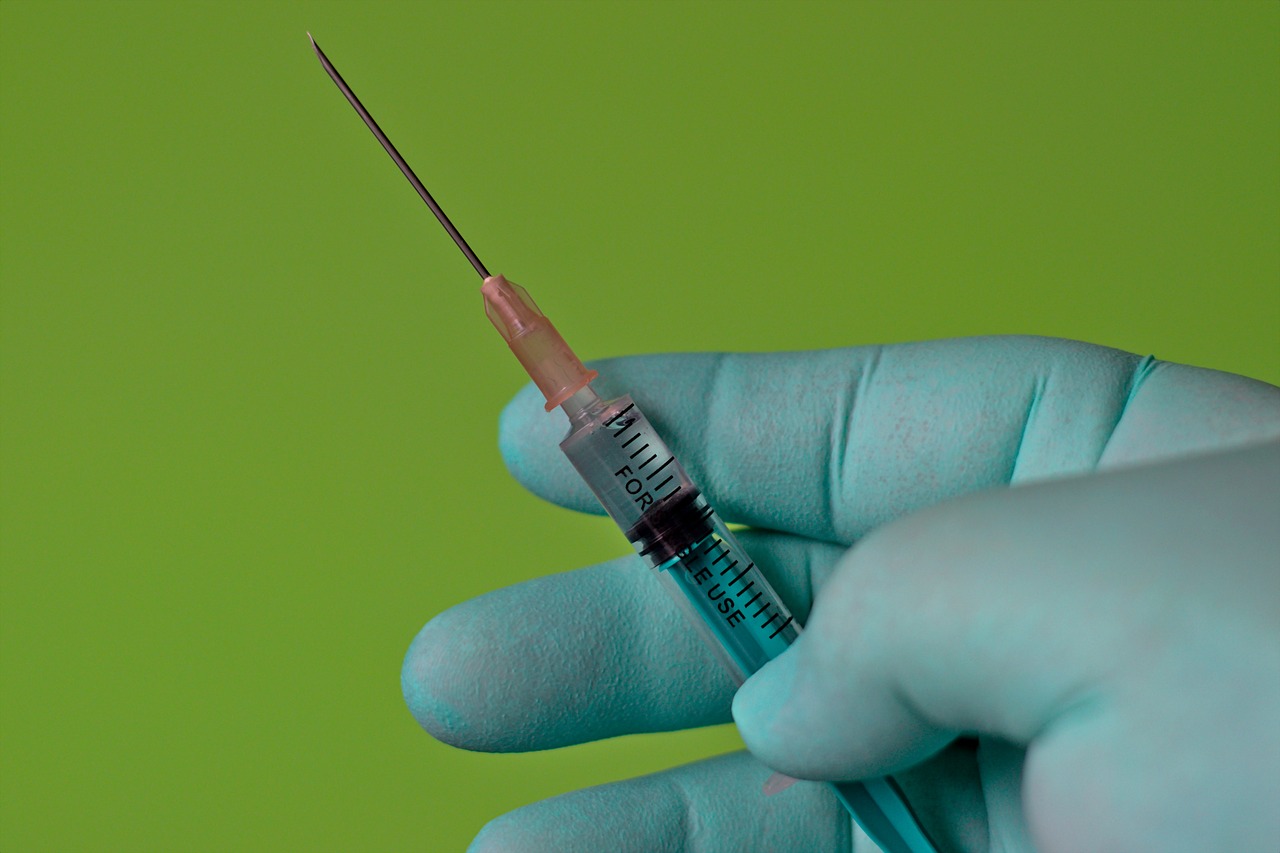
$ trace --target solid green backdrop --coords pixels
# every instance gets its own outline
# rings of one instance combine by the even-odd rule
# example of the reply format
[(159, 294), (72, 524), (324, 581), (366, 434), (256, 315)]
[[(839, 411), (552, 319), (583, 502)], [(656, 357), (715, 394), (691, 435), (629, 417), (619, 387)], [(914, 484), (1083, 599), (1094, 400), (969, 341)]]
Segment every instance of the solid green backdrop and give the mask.
[(735, 748), (733, 729), (638, 737), (524, 757), (466, 754), (430, 740), (404, 709), (397, 676), (406, 644), (430, 615), (488, 589), (624, 553), (625, 541), (605, 522), (544, 506), (508, 479), (495, 450), (496, 416), (523, 376), (482, 314), (475, 275), (322, 72), (304, 35), (311, 30), (489, 265), (528, 287), (583, 357), (670, 350), (781, 350), (980, 334), (1026, 333), (1077, 338), (1280, 382), (1280, 253), (1280, 3), (1250, 3), (229, 3), (4, 2), (0, 4), (3, 332), (0, 846), (7, 850), (459, 850), (488, 818), (535, 799)]

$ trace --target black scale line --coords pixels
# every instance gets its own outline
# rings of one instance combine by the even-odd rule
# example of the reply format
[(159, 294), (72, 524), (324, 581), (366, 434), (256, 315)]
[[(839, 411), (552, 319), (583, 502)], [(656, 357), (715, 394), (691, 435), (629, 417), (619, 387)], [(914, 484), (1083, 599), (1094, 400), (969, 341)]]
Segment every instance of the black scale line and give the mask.
[(661, 482), (661, 483), (654, 487), (654, 492), (659, 491), (668, 483), (673, 479), (674, 479), (674, 475), (671, 475)]
[(674, 456), (671, 456), (656, 469), (646, 476), (646, 480), (652, 479), (657, 474), (674, 461)]
[(650, 446), (647, 442), (640, 448), (636, 451), (631, 454), (629, 458), (633, 459)]
[(610, 426), (634, 407), (634, 403), (629, 405), (608, 420), (602, 425), (606, 427)]
[(730, 586), (734, 583), (738, 581), (754, 568), (754, 563), (750, 563), (743, 570), (727, 582), (726, 587)]
[(626, 447), (631, 443), (641, 437), (642, 433), (638, 432), (637, 433), (621, 445), (622, 447)]
[[(740, 596), (754, 586), (754, 580), (752, 580), (741, 588), (736, 595)], [(744, 570), (744, 574), (752, 568), (748, 566), (748, 570)], [(751, 565), (754, 566), (754, 564)]]
[(770, 635), (770, 639), (774, 638), (780, 633), (789, 625), (793, 622), (793, 617), (789, 617)]
[(757, 618), (766, 610), (770, 608), (771, 604), (767, 600), (763, 602), (753, 615), (753, 618)]
[(743, 605), (744, 608), (749, 606), (759, 598), (760, 598), (764, 591), (759, 591), (750, 599)]
[(733, 570), (739, 563), (741, 561), (735, 560), (734, 561), (721, 570), (719, 574), (722, 576)]
[(638, 468), (641, 469), (646, 466), (652, 462), (658, 457), (656, 453), (644, 462), (639, 464)]

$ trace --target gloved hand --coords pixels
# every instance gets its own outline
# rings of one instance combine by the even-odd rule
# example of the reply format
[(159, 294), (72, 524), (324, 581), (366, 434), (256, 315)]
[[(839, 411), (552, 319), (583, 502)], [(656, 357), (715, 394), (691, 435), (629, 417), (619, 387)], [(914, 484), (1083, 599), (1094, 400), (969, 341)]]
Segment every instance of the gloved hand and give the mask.
[[(750, 751), (549, 799), (494, 820), (475, 840), (472, 851), (849, 850), (857, 834), (826, 786), (804, 782), (768, 798), (760, 791), (772, 768), (804, 779), (839, 780), (893, 774), (944, 850), (1280, 850), (1280, 406), (1280, 389), (1257, 381), (1057, 339), (988, 338), (786, 354), (649, 356), (599, 362), (601, 394), (631, 393), (724, 518), (756, 528), (741, 539), (799, 620), (814, 609), (800, 640), (738, 691), (651, 574), (632, 556), (495, 591), (436, 616), (416, 638), (405, 660), (402, 683), (412, 713), (434, 737), (464, 748), (497, 752), (543, 749), (619, 735), (709, 725), (735, 718)], [(534, 493), (569, 508), (598, 513), (596, 502), (558, 450), (565, 419), (544, 414), (537, 391), (526, 387), (502, 413), (500, 445), (510, 470)]]

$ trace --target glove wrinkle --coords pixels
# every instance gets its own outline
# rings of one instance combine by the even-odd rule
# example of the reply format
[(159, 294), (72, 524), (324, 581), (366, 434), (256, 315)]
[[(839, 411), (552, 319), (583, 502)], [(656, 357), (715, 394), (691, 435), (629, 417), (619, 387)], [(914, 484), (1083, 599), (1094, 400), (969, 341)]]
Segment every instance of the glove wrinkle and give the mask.
[(1013, 484), (1019, 482), (1022, 478), (1018, 470), (1024, 459), (1023, 451), (1028, 434), (1032, 430), (1038, 408), (1048, 385), (1049, 377), (1036, 377), (1033, 384), (1023, 419), (1023, 426), (1012, 454), (1012, 463), (1008, 477), (1008, 483)]

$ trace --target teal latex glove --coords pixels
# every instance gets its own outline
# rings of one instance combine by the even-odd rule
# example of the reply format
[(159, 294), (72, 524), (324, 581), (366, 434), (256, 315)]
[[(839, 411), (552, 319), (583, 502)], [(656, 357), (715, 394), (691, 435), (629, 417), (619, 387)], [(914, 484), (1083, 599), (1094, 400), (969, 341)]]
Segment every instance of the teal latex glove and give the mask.
[[(417, 720), (438, 739), (489, 752), (544, 749), (624, 734), (703, 726), (735, 718), (750, 751), (546, 800), (495, 820), (475, 839), (473, 851), (850, 850), (860, 837), (825, 786), (804, 782), (768, 798), (760, 791), (772, 768), (809, 780), (853, 779), (893, 773), (944, 850), (1280, 850), (1280, 466), (1280, 390), (1262, 382), (1068, 341), (1031, 338), (986, 338), (787, 354), (649, 356), (599, 362), (601, 393), (631, 392), (724, 518), (756, 528), (741, 539), (799, 619), (812, 614), (799, 641), (738, 691), (648, 570), (632, 557), (521, 584), (454, 607), (429, 622), (410, 647), (403, 670), (404, 693)], [(557, 449), (566, 421), (544, 413), (536, 391), (526, 387), (502, 414), (500, 447), (511, 471), (534, 493), (569, 508), (598, 513), (594, 499)]]

